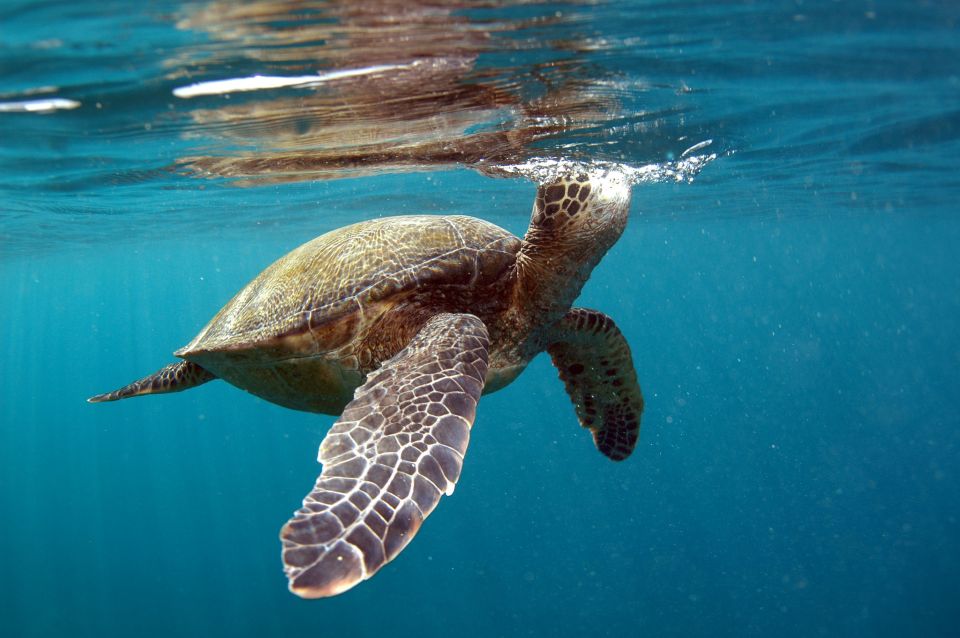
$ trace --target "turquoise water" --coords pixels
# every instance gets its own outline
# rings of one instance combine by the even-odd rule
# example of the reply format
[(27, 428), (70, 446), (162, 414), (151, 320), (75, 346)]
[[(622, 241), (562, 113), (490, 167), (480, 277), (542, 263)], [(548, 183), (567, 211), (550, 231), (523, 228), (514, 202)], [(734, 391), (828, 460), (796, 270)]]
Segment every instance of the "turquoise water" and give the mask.
[[(953, 636), (960, 630), (960, 466), (960, 227), (956, 204), (960, 191), (960, 6), (953, 2), (421, 3), (384, 4), (228, 3), (7, 2), (0, 5), (0, 294), (5, 383), (0, 391), (0, 633), (4, 636), (271, 636), (275, 635), (562, 636)], [(406, 550), (372, 579), (333, 599), (304, 602), (287, 592), (276, 535), (317, 475), (316, 448), (334, 418), (288, 411), (218, 382), (179, 394), (93, 406), (83, 400), (164, 366), (232, 294), (278, 256), (318, 234), (354, 221), (401, 213), (471, 213), (523, 234), (534, 194), (529, 181), (488, 177), (475, 163), (508, 164), (539, 156), (616, 161), (636, 167), (669, 162), (708, 139), (694, 154), (718, 154), (693, 180), (637, 184), (628, 231), (597, 268), (578, 303), (614, 316), (632, 346), (646, 401), (641, 440), (632, 458), (615, 465), (599, 455), (581, 429), (547, 356), (538, 358), (512, 386), (482, 399), (461, 481)], [(174, 89), (233, 78), (318, 76), (344, 70), (367, 74), (266, 90), (177, 97)]]

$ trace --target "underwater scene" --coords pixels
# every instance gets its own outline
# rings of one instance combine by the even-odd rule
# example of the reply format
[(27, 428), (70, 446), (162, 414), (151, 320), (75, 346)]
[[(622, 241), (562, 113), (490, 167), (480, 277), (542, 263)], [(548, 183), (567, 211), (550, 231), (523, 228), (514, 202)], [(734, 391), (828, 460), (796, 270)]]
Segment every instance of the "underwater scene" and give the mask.
[(0, 6), (0, 530), (0, 637), (530, 636), (960, 636), (960, 4), (952, 0), (692, 0), (475, 0), (1, 1)]

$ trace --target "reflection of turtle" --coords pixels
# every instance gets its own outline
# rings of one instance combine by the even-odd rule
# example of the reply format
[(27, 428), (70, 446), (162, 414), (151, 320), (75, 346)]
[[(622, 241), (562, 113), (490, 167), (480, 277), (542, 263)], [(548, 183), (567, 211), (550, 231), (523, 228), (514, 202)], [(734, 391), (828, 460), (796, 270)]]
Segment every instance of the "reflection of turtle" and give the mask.
[(345, 227), (308, 242), (274, 263), (235, 296), (178, 356), (185, 359), (114, 392), (93, 397), (92, 402), (183, 390), (218, 377), (272, 402), (297, 409), (341, 415), (322, 442), (318, 458), (324, 467), (315, 487), (281, 533), (285, 568), (293, 593), (310, 598), (334, 595), (371, 576), (408, 543), (443, 494), (450, 494), (458, 478), (480, 394), (504, 387), (541, 351), (548, 350), (584, 427), (590, 428), (599, 451), (617, 461), (629, 456), (636, 442), (643, 403), (627, 343), (613, 321), (600, 312), (570, 307), (596, 264), (623, 231), (629, 209), (630, 185), (619, 173), (583, 169), (539, 187), (529, 229), (522, 241), (490, 223), (464, 216), (419, 216), (386, 218)]

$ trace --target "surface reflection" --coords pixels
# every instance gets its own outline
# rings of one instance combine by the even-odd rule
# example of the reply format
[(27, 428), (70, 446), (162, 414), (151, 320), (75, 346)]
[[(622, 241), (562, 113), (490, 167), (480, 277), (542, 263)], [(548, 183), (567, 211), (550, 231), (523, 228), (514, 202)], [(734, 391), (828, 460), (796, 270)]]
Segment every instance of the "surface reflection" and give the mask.
[[(593, 46), (588, 5), (571, 3), (460, 1), (455, 3), (420, 0), (399, 2), (216, 2), (195, 6), (177, 21), (180, 28), (207, 33), (210, 44), (183, 52), (169, 62), (170, 78), (182, 83), (174, 94), (192, 101), (189, 115), (194, 125), (185, 134), (200, 138), (204, 153), (182, 158), (181, 164), (202, 175), (238, 178), (237, 184), (295, 181), (394, 170), (410, 170), (476, 162), (519, 163), (532, 156), (547, 137), (553, 150), (563, 147), (562, 136), (588, 132), (622, 115), (609, 73), (583, 55)], [(234, 77), (209, 77), (206, 68), (240, 70)]]

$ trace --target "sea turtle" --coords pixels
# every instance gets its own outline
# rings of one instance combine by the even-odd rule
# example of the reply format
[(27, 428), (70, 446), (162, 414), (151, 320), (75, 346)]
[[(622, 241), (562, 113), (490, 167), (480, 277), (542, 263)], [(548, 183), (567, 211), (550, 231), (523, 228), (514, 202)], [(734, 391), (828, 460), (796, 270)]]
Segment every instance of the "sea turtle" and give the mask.
[(321, 235), (276, 261), (237, 294), (178, 355), (180, 361), (113, 392), (92, 397), (91, 403), (182, 390), (219, 378), (267, 400), (294, 409), (340, 415), (320, 445), (318, 461), (324, 465), (315, 486), (281, 532), (283, 566), (292, 592), (306, 598), (331, 597), (370, 577), (404, 548), (444, 494), (451, 494), (460, 474), (479, 397), (510, 384), (538, 352), (549, 352), (583, 425), (591, 431), (598, 450), (615, 461), (629, 456), (637, 441), (643, 403), (628, 345), (613, 321), (599, 311), (571, 307), (596, 264), (624, 231), (630, 204), (630, 182), (619, 172), (586, 167), (555, 176), (538, 188), (529, 227), (522, 241), (492, 223), (465, 216), (396, 216), (361, 222)]

